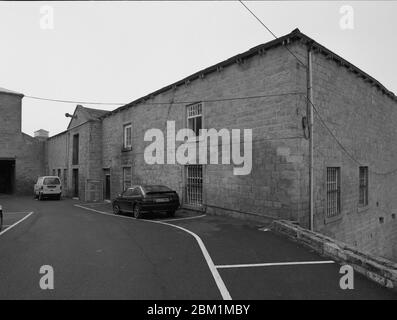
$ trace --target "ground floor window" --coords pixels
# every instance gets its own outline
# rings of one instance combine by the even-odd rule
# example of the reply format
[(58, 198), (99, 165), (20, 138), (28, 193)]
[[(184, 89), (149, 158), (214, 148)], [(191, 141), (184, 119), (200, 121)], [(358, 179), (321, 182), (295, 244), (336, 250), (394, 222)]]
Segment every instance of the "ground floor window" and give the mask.
[(123, 170), (123, 190), (125, 190), (132, 186), (132, 172), (131, 167), (124, 167)]
[(185, 203), (189, 205), (196, 206), (201, 206), (203, 203), (203, 165), (187, 165), (185, 170), (186, 170), (185, 176), (186, 176), (185, 188), (186, 192), (185, 197)]
[(332, 217), (337, 216), (340, 212), (341, 207), (340, 194), (340, 167), (328, 167), (327, 170), (327, 217)]
[(362, 206), (367, 206), (368, 204), (368, 167), (366, 166), (362, 166), (364, 167), (359, 167), (359, 205)]

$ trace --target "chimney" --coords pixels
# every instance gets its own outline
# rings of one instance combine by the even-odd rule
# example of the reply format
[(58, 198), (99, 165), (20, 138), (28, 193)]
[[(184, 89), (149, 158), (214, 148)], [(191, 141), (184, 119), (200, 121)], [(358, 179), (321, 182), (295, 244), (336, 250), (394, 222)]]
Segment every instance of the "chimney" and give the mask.
[(46, 141), (44, 140), (48, 139), (49, 135), (49, 131), (43, 130), (45, 129), (41, 129), (34, 132), (34, 138), (35, 138), (41, 141)]

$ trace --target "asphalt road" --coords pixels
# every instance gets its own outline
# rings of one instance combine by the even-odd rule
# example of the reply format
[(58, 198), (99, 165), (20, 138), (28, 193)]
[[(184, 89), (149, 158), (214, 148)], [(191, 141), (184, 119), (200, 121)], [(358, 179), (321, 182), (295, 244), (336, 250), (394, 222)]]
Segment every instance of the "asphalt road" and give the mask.
[[(339, 264), (323, 263), (326, 259), (291, 241), (270, 231), (259, 231), (257, 224), (226, 217), (203, 216), (186, 218), (186, 213), (180, 212), (174, 221), (160, 216), (149, 217), (149, 221), (133, 219), (127, 216), (113, 216), (108, 205), (89, 206), (72, 200), (50, 201), (36, 201), (28, 197), (0, 197), (5, 213), (5, 225), (10, 226), (24, 218), (26, 219), (0, 235), (0, 299), (223, 299), (226, 290), (232, 299), (396, 299), (397, 295), (355, 273), (354, 290), (342, 290), (339, 286)], [(42, 265), (51, 265), (54, 271), (54, 290), (42, 290), (39, 285), (42, 275), (39, 271)], [(297, 265), (276, 265), (283, 262), (305, 262)], [(264, 266), (251, 266), (264, 263), (277, 263)], [(87, 206), (93, 210), (87, 210), (74, 205)]]

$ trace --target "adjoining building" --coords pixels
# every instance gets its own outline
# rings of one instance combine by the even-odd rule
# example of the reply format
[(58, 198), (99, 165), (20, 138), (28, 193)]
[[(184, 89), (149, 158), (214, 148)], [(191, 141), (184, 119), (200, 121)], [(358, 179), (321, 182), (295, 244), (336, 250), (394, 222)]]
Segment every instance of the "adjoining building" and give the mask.
[(37, 177), (44, 172), (45, 152), (44, 154), (45, 142), (40, 137), (34, 138), (26, 134), (21, 131), (21, 103), (23, 94), (2, 88), (0, 88), (0, 194), (16, 194), (32, 193), (33, 184), (36, 182)]
[[(296, 29), (291, 33), (273, 41), (258, 46), (205, 69), (110, 112), (89, 109), (78, 105), (67, 131), (47, 139), (45, 168), (48, 174), (59, 174), (63, 180), (65, 194), (89, 201), (111, 199), (132, 183), (165, 184), (178, 191), (184, 206), (212, 214), (224, 214), (245, 217), (261, 217), (293, 220), (306, 227), (310, 224), (309, 205), (309, 143), (307, 138), (308, 82), (307, 62), (310, 49), (312, 60), (312, 94), (315, 107), (313, 132), (314, 150), (314, 229), (363, 250), (390, 258), (397, 258), (397, 235), (396, 231), (397, 189), (397, 97), (375, 79)], [(252, 169), (249, 175), (234, 175), (234, 164), (148, 164), (144, 158), (144, 151), (150, 142), (144, 140), (145, 132), (155, 127), (166, 133), (167, 121), (174, 121), (176, 131), (187, 127), (193, 129), (252, 129)], [(220, 158), (223, 150), (218, 140)]]

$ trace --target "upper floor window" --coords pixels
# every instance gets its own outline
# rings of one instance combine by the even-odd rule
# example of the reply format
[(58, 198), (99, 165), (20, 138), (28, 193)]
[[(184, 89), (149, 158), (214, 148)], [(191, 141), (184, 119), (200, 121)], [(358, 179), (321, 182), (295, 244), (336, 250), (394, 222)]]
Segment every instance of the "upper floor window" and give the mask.
[(363, 167), (359, 167), (359, 205), (362, 206), (367, 206), (368, 204), (368, 167), (366, 166), (361, 166)]
[(340, 173), (340, 167), (327, 167), (327, 212), (327, 217), (333, 217), (338, 215), (341, 211), (341, 204)]
[(132, 148), (132, 126), (131, 124), (128, 124), (124, 125), (124, 130), (123, 147), (127, 149)]
[(199, 136), (200, 134), (200, 129), (202, 129), (203, 125), (202, 104), (203, 103), (194, 103), (196, 104), (188, 105), (187, 108), (187, 124), (188, 128), (192, 130), (195, 134), (195, 136)]
[(79, 134), (75, 134), (74, 136), (73, 134), (73, 142), (72, 159), (72, 165), (77, 165), (79, 162)]

